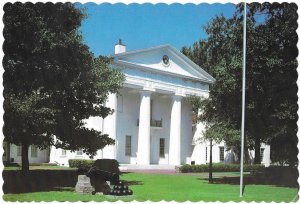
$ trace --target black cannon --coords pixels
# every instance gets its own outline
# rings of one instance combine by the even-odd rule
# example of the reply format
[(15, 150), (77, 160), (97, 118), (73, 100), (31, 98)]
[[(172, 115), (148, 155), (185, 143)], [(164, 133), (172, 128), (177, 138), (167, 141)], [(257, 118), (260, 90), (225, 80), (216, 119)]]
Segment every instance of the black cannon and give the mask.
[(100, 179), (104, 181), (111, 181), (109, 182), (113, 185), (116, 185), (119, 181), (119, 175), (115, 173), (110, 172), (102, 170), (98, 168), (93, 166), (89, 170), (85, 175), (91, 178), (96, 178)]
[[(97, 159), (91, 168), (83, 167), (78, 168), (78, 172), (77, 170), (78, 175), (85, 175), (89, 177), (90, 177), (91, 184), (95, 189), (96, 190), (92, 193), (94, 194), (97, 192), (103, 192), (103, 194), (108, 194), (117, 196), (126, 195), (131, 195), (133, 194), (132, 190), (129, 189), (127, 185), (126, 185), (121, 181), (119, 180), (119, 176), (120, 172), (118, 166), (119, 165), (117, 161), (112, 159)], [(111, 185), (115, 185), (112, 188), (111, 190)], [(109, 185), (107, 182), (108, 180), (110, 183)]]

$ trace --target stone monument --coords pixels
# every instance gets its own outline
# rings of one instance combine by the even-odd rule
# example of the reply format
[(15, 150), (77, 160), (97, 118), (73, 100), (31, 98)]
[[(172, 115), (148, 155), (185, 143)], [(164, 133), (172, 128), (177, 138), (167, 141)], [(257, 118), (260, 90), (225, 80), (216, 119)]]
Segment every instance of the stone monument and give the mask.
[(95, 188), (91, 185), (90, 178), (85, 175), (78, 175), (78, 179), (77, 183), (75, 187), (75, 192), (83, 194), (92, 194), (95, 190)]

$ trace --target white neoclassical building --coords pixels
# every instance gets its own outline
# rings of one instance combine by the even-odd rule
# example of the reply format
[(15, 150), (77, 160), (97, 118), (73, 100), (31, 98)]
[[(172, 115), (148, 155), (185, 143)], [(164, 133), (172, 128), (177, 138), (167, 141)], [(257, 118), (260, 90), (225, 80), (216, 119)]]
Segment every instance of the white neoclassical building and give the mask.
[[(201, 140), (204, 127), (202, 124), (193, 124), (191, 106), (184, 98), (193, 95), (207, 97), (209, 96), (209, 86), (214, 83), (215, 79), (184, 55), (173, 47), (169, 45), (165, 45), (134, 51), (127, 52), (125, 47), (120, 40), (115, 49), (114, 60), (112, 66), (122, 70), (126, 77), (125, 83), (119, 94), (110, 94), (105, 105), (115, 110), (113, 114), (103, 119), (99, 117), (94, 117), (87, 120), (86, 126), (103, 132), (109, 134), (111, 138), (115, 139), (115, 145), (108, 146), (98, 152), (94, 159), (105, 158), (117, 159), (120, 164), (148, 165), (153, 164), (173, 166), (183, 164), (203, 164), (209, 162), (209, 143), (205, 141)], [(36, 158), (32, 160), (29, 155), (30, 160), (35, 161), (57, 163), (64, 165), (68, 165), (68, 159), (89, 159), (82, 151), (72, 152), (52, 147), (50, 149), (29, 151), (31, 153), (33, 152)], [(224, 143), (213, 143), (213, 162), (232, 162), (233, 158), (231, 151), (226, 151), (226, 147)], [(261, 162), (268, 166), (270, 162), (270, 150), (269, 146), (262, 146), (263, 156)], [(10, 157), (13, 156), (15, 161), (20, 161), (18, 154), (18, 147), (11, 145), (9, 152), (11, 152)]]

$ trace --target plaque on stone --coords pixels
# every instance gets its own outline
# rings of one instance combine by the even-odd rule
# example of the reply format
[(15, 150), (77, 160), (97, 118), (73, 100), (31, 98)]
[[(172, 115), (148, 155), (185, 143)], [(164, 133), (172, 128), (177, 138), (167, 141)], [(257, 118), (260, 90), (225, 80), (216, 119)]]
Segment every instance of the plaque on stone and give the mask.
[(95, 190), (93, 186), (91, 185), (90, 178), (85, 175), (78, 175), (78, 179), (77, 183), (75, 187), (75, 191), (78, 193), (85, 194), (92, 194)]

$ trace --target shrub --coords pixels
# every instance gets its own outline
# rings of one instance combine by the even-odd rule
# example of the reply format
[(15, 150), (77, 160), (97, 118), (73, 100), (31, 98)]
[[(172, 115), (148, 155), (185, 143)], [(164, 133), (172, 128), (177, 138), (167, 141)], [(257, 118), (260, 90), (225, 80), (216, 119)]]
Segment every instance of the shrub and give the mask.
[[(209, 164), (193, 165), (186, 164), (177, 168), (179, 173), (198, 172), (208, 172), (209, 170)], [(228, 164), (216, 163), (218, 164), (213, 164), (212, 167), (213, 172), (239, 172), (240, 170), (240, 165), (238, 164)], [(245, 164), (244, 167), (244, 171), (247, 172), (255, 170), (263, 169), (266, 168), (262, 165), (260, 165), (254, 164), (256, 165), (251, 165)]]
[(94, 163), (95, 161), (95, 160), (79, 159), (70, 159), (68, 160), (69, 166), (69, 167), (74, 168), (81, 168), (90, 169)]

